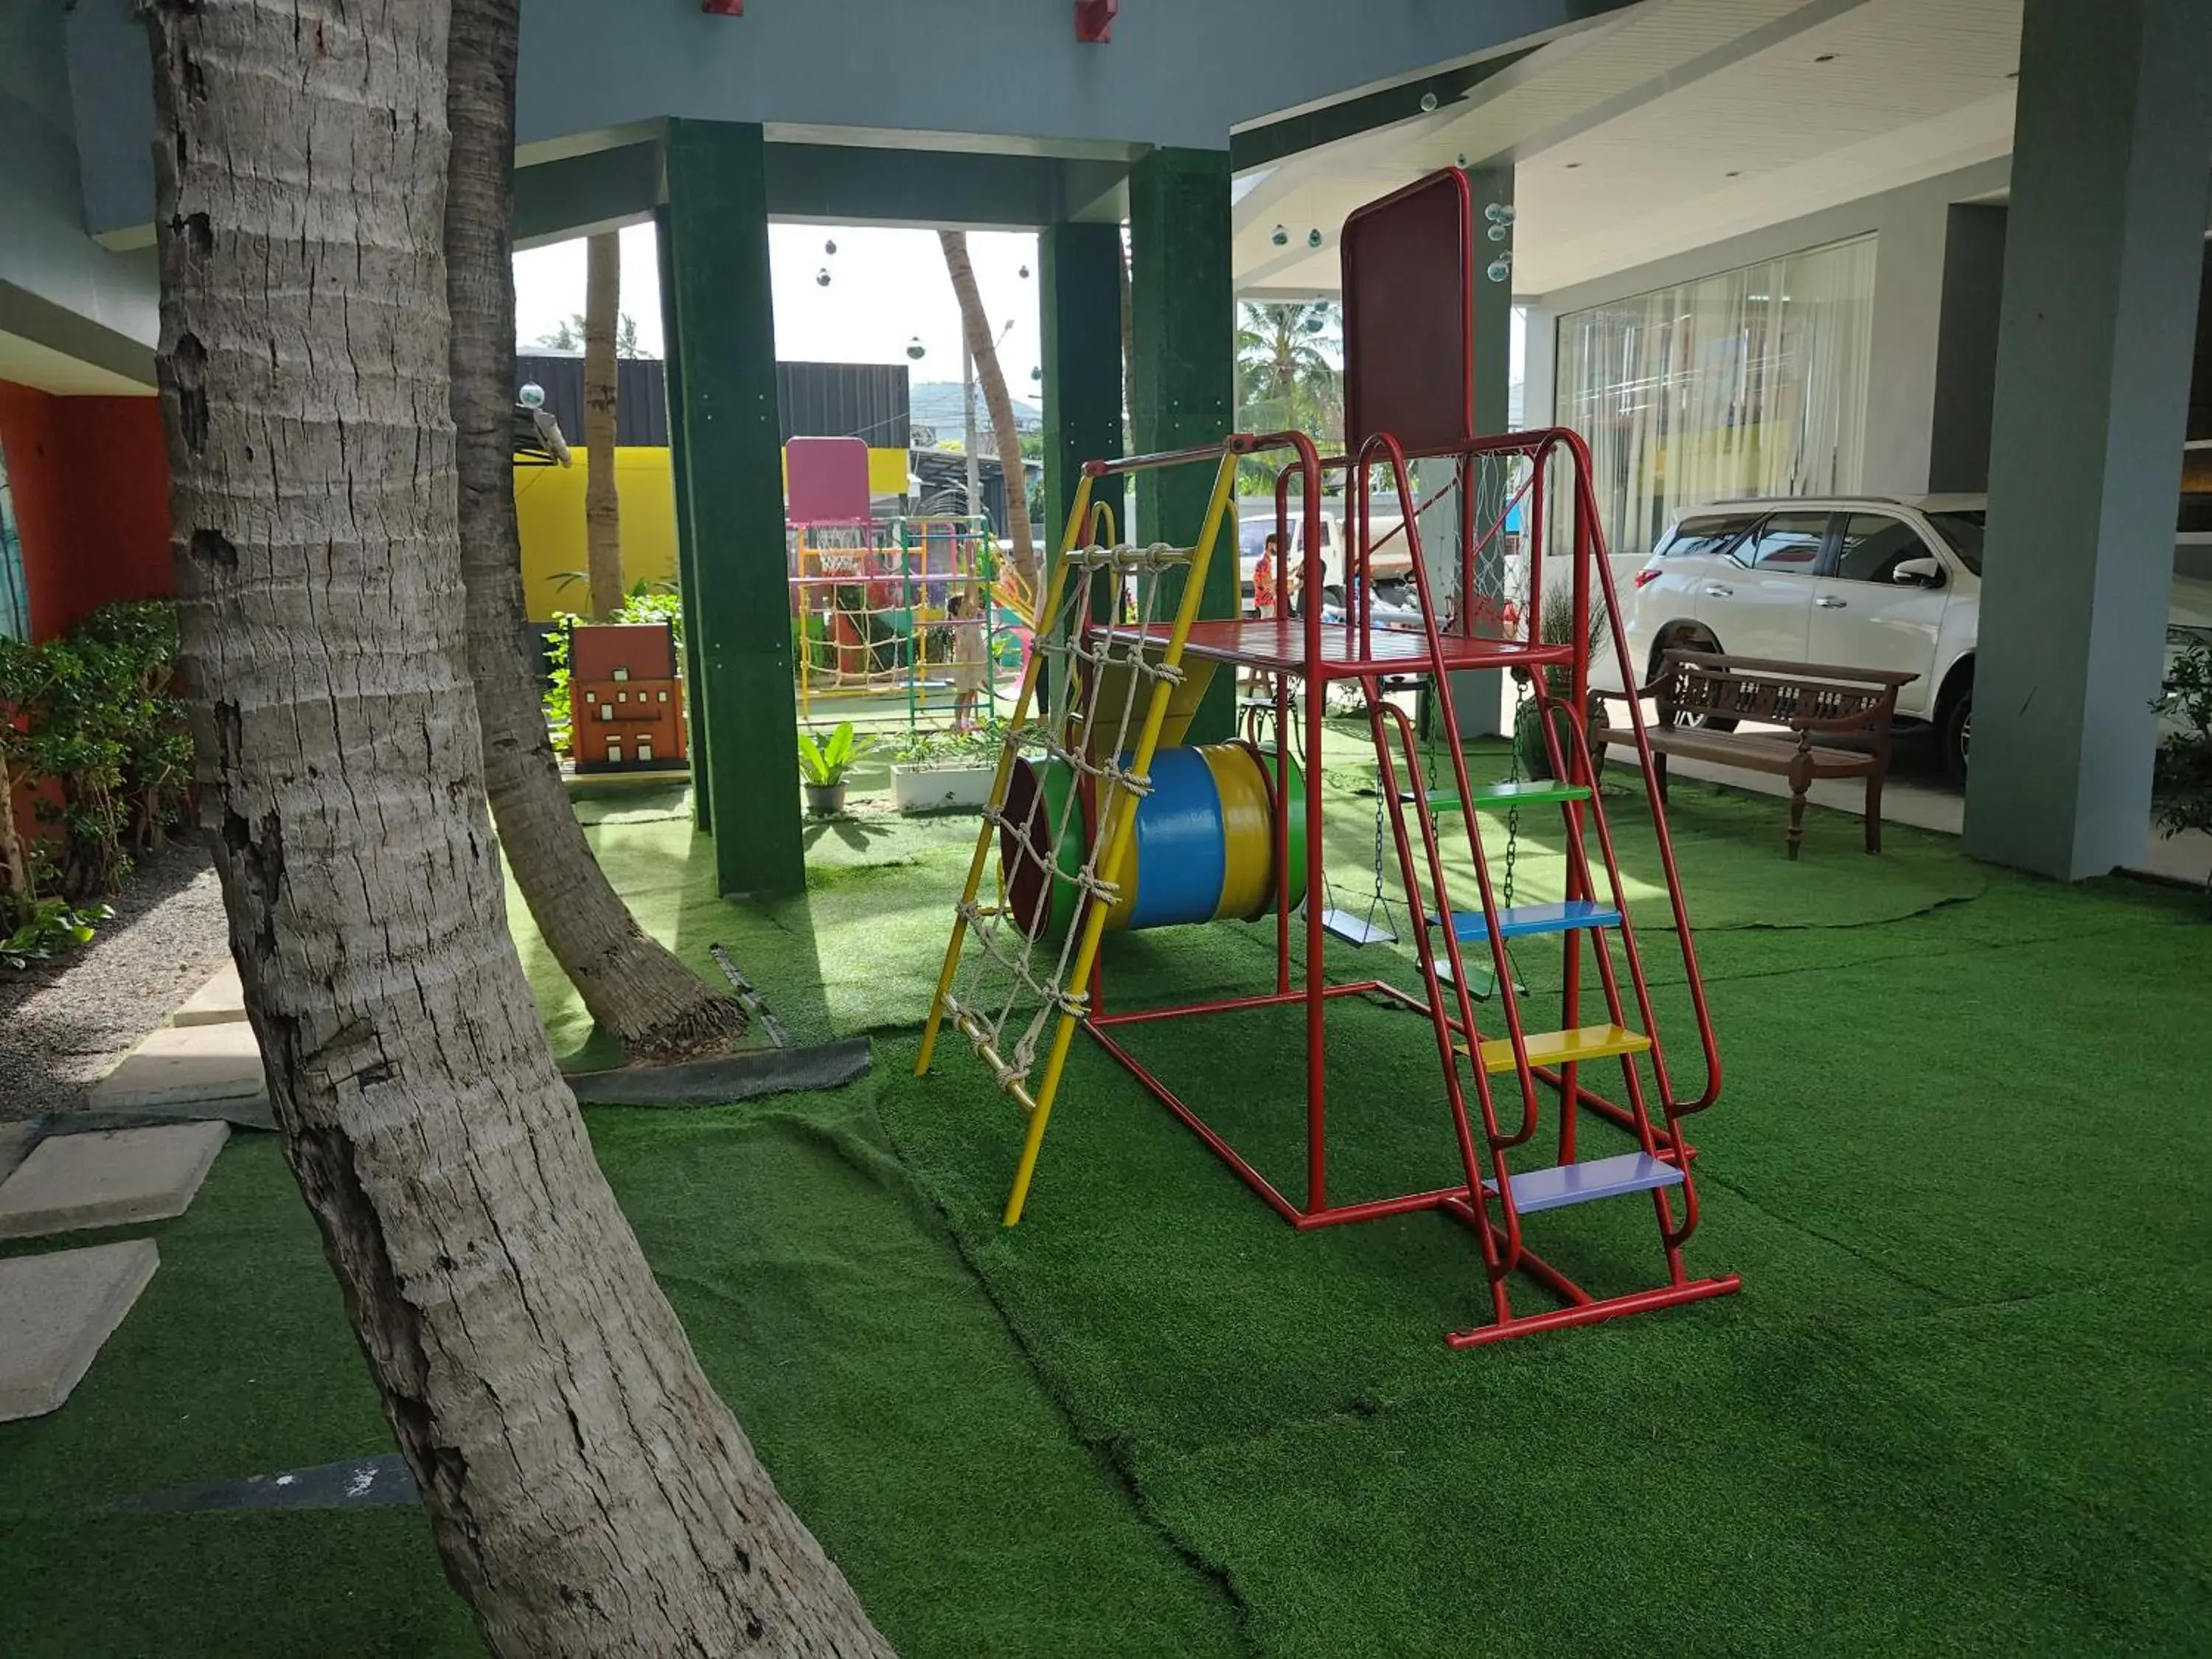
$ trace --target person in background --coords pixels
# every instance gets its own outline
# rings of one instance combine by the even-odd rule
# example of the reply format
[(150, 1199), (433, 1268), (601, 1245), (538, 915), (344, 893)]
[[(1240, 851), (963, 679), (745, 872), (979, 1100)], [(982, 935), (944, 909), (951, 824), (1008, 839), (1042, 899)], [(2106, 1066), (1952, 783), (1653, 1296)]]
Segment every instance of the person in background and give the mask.
[(956, 592), (947, 599), (946, 629), (950, 637), (949, 658), (955, 697), (953, 730), (958, 734), (975, 730), (975, 710), (988, 684), (988, 640), (980, 604), (969, 594)]
[(1261, 557), (1255, 567), (1253, 580), (1254, 602), (1257, 616), (1263, 620), (1272, 619), (1275, 617), (1277, 598), (1276, 569), (1279, 551), (1279, 538), (1271, 532), (1266, 537)]

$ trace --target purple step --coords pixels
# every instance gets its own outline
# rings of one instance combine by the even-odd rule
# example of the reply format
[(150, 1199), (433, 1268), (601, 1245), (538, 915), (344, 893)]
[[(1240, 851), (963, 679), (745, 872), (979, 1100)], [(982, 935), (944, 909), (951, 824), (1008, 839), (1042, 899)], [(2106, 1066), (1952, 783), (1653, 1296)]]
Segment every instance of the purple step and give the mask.
[[(1585, 1162), (1510, 1173), (1514, 1206), (1523, 1214), (1678, 1184), (1684, 1179), (1680, 1170), (1639, 1152)], [(1496, 1194), (1495, 1180), (1485, 1182), (1486, 1190)]]

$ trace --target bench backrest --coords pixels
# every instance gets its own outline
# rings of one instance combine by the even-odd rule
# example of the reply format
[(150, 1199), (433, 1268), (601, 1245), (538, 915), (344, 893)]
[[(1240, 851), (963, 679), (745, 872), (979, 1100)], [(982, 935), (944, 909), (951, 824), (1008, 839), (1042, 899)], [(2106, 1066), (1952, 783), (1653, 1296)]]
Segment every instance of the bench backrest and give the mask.
[(1673, 724), (1670, 716), (1712, 714), (1737, 720), (1832, 729), (1853, 726), (1887, 727), (1893, 714), (1899, 687), (1917, 677), (1911, 673), (1742, 658), (1676, 649), (1662, 653), (1658, 672), (1647, 691), (1656, 701), (1662, 724)]

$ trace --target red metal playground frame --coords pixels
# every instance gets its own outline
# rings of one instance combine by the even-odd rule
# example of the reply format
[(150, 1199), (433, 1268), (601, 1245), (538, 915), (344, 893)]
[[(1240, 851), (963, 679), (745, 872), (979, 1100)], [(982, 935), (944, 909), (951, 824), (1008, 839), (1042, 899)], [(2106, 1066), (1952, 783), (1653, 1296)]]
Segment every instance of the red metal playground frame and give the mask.
[[(1589, 477), (1589, 453), (1577, 434), (1559, 428), (1406, 449), (1387, 432), (1370, 437), (1356, 455), (1323, 459), (1303, 434), (1241, 435), (1205, 448), (1090, 464), (1094, 478), (1244, 454), (1291, 452), (1277, 480), (1278, 593), (1289, 573), (1289, 492), (1295, 477), (1303, 495), (1303, 591), (1321, 593), (1320, 509), (1323, 472), (1348, 468), (1346, 614), (1328, 624), (1314, 602), (1299, 619), (1199, 622), (1190, 627), (1183, 654), (1274, 676), (1273, 799), (1286, 799), (1292, 719), (1303, 716), (1305, 755), (1322, 755), (1325, 686), (1355, 680), (1364, 695), (1419, 967), (1420, 995), (1375, 979), (1327, 983), (1322, 910), (1322, 789), (1305, 789), (1306, 903), (1294, 917), (1287, 879), (1277, 880), (1275, 987), (1269, 994), (1116, 1012), (1107, 1007), (1103, 965), (1094, 965), (1084, 1025), (1107, 1051), (1284, 1218), (1300, 1231), (1437, 1209), (1468, 1224), (1478, 1240), (1491, 1292), (1492, 1322), (1447, 1335), (1454, 1346), (1601, 1321), (1735, 1291), (1737, 1277), (1691, 1278), (1681, 1254), (1699, 1218), (1685, 1120), (1718, 1097), (1721, 1066), (1641, 711), (1626, 699), (1703, 1054), (1705, 1084), (1695, 1097), (1678, 1097), (1670, 1077), (1586, 738), (1592, 600), (1619, 614)], [(1573, 918), (1559, 927), (1498, 906), (1451, 697), (1434, 697), (1473, 854), (1480, 910), (1455, 911), (1446, 886), (1431, 800), (1447, 791), (1422, 775), (1411, 721), (1386, 696), (1382, 681), (1481, 668), (1528, 669), (1554, 776), (1581, 787), (1556, 790), (1568, 846), (1565, 904), (1532, 908)], [(1387, 996), (1430, 1017), (1463, 1177), (1443, 1187), (1347, 1204), (1328, 1199), (1326, 1067), (1328, 1007), (1334, 998)], [(1301, 1003), (1305, 1010), (1307, 1151), (1303, 1200), (1280, 1191), (1119, 1038), (1124, 1027)], [(1530, 588), (1517, 639), (1472, 604), (1443, 626), (1421, 554), (1408, 463), (1449, 461), (1457, 482), (1461, 594), (1474, 594), (1477, 559), (1517, 504), (1526, 503)], [(1641, 1190), (1650, 1194), (1667, 1271), (1663, 1284), (1622, 1295), (1595, 1297), (1527, 1246), (1522, 1224), (1525, 1212)], [(1407, 507), (1402, 526), (1424, 623), (1419, 632), (1377, 629), (1371, 610), (1370, 480), (1384, 466)], [(1538, 643), (1534, 620), (1542, 615), (1544, 520), (1563, 454), (1571, 471), (1573, 639), (1564, 645)], [(1557, 933), (1563, 952), (1560, 1033), (1525, 1030), (1507, 939)], [(1649, 1042), (1577, 1059), (1586, 949), (1613, 1034)], [(1488, 944), (1503, 1030), (1480, 1030), (1460, 945), (1462, 933)], [(1541, 1090), (1560, 1101), (1557, 1164), (1522, 1170), (1518, 1194), (1508, 1154), (1535, 1138)], [(1583, 1109), (1630, 1131), (1641, 1152), (1577, 1164), (1576, 1126)], [(1476, 475), (1517, 457), (1527, 475), (1492, 524), (1476, 523)], [(1513, 1310), (1508, 1281), (1523, 1273), (1562, 1304), (1532, 1315)], [(1581, 1068), (1617, 1056), (1626, 1101), (1615, 1102), (1587, 1085)], [(1518, 1119), (1506, 1122), (1492, 1071), (1520, 1094)], [(1287, 874), (1290, 825), (1278, 812), (1276, 869)], [(1638, 684), (1618, 629), (1613, 641), (1624, 685)], [(1547, 687), (1544, 667), (1570, 671), (1564, 696)], [(1298, 922), (1304, 926), (1303, 981), (1291, 946)], [(1648, 1089), (1637, 1066), (1644, 1054), (1656, 1086)], [(1599, 843), (1595, 870), (1584, 835)]]

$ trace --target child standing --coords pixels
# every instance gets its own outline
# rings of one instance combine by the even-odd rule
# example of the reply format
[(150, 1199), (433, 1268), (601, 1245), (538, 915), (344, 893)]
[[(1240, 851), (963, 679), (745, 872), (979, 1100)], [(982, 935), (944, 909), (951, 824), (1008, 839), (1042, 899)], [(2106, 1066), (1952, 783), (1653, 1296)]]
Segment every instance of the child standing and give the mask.
[(988, 684), (988, 645), (984, 619), (976, 601), (969, 594), (954, 593), (947, 601), (947, 626), (950, 635), (950, 659), (955, 697), (954, 732), (963, 734), (975, 729), (975, 709)]

